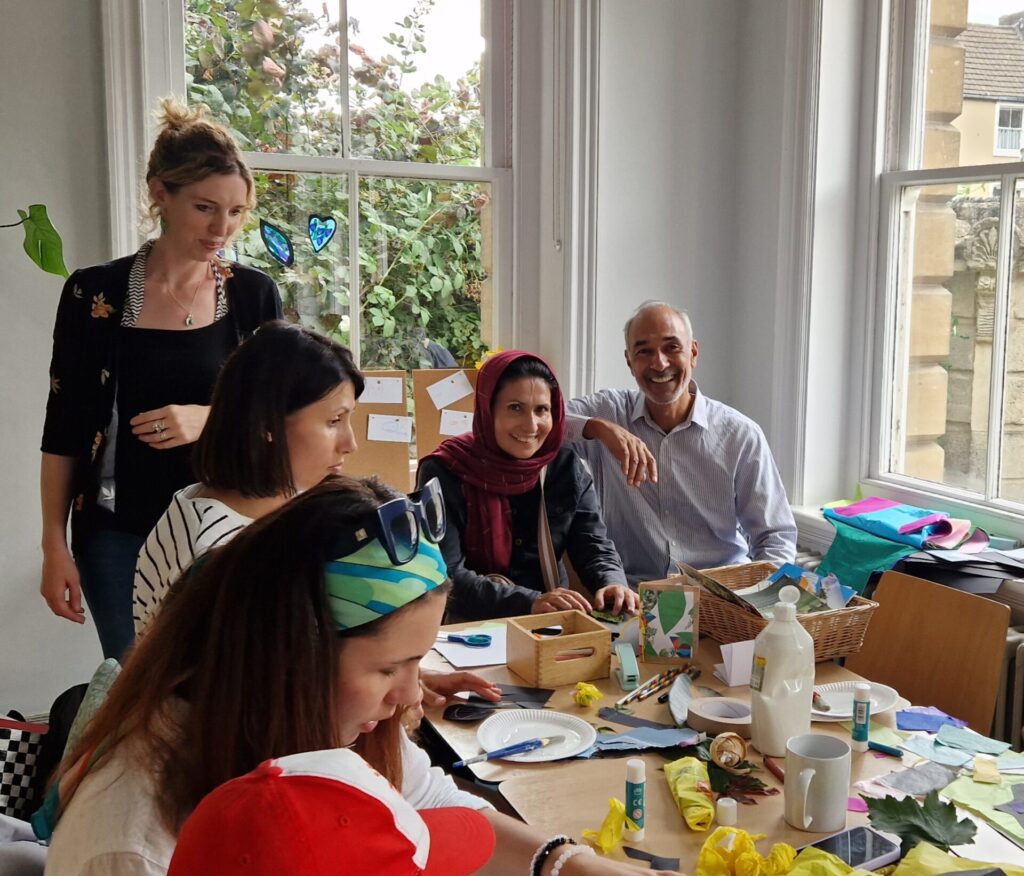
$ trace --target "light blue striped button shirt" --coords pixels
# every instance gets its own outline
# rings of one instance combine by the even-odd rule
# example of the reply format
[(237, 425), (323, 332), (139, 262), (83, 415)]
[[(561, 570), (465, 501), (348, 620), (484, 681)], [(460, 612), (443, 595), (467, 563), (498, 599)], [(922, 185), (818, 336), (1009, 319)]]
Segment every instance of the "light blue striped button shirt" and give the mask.
[[(567, 403), (567, 439), (591, 467), (608, 531), (621, 557), (630, 583), (659, 579), (674, 573), (679, 560), (701, 569), (753, 560), (766, 560), (780, 564), (794, 559), (797, 530), (782, 482), (764, 434), (756, 423), (727, 405), (705, 397), (692, 381), (690, 390), (695, 396), (689, 419), (666, 434), (648, 415), (644, 394), (636, 390), (605, 390)], [(583, 439), (582, 434), (587, 419), (594, 417), (610, 420), (641, 438), (656, 458), (659, 482), (633, 487), (626, 483), (621, 467), (600, 441)]]

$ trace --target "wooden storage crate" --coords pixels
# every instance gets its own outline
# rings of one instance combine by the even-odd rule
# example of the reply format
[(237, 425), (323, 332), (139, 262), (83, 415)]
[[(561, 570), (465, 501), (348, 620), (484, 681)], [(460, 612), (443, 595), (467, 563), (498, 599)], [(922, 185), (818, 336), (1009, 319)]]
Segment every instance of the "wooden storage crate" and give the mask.
[[(611, 632), (607, 627), (580, 611), (570, 610), (507, 619), (507, 666), (532, 686), (550, 688), (606, 677), (610, 675)], [(533, 634), (533, 630), (559, 625), (563, 628), (559, 635), (538, 637)], [(559, 659), (560, 655), (582, 649), (594, 649), (590, 655)]]
[[(869, 621), (879, 603), (855, 595), (845, 608), (822, 612), (798, 615), (798, 620), (814, 640), (815, 660), (819, 662), (852, 654), (860, 650)], [(750, 613), (704, 590), (701, 594), (700, 607), (700, 632), (723, 644), (754, 639), (769, 623), (767, 619)], [(732, 590), (742, 589), (753, 585), (774, 573), (778, 567), (770, 562), (756, 562), (701, 570), (704, 574)]]

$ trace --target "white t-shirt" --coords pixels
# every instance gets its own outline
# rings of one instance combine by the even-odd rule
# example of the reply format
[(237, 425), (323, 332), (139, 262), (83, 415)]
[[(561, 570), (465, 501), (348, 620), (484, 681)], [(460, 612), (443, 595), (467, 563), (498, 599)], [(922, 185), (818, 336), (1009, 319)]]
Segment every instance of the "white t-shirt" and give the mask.
[(190, 563), (211, 548), (224, 544), (253, 520), (236, 512), (219, 500), (197, 495), (203, 484), (193, 484), (176, 493), (167, 509), (157, 522), (140, 551), (136, 568), (133, 590), (133, 617), (136, 636), (140, 635), (151, 621), (171, 586)]
[[(164, 826), (157, 809), (157, 793), (152, 772), (142, 767), (136, 748), (129, 745), (86, 776), (59, 821), (48, 852), (45, 876), (165, 876), (174, 848), (176, 839)], [(402, 733), (403, 797), (416, 809), (447, 807), (490, 808), (486, 801), (458, 789), (450, 777), (437, 767), (432, 767), (425, 753)]]

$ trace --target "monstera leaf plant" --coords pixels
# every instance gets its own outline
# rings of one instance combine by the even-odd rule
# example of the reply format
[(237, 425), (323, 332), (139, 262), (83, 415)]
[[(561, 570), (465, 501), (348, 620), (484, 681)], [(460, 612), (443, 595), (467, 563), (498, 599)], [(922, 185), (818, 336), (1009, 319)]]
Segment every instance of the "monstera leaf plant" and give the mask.
[(17, 209), (20, 221), (0, 226), (4, 228), (23, 226), (25, 234), (23, 246), (30, 259), (44, 271), (66, 278), (70, 275), (63, 261), (63, 249), (61, 237), (49, 219), (45, 205), (33, 204), (25, 210)]

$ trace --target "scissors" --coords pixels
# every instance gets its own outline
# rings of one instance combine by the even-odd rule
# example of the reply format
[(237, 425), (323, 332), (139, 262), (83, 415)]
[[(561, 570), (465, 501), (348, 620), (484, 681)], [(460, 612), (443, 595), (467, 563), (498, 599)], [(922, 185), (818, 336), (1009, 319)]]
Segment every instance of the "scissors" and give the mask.
[(469, 647), (488, 647), (492, 642), (492, 636), (488, 634), (467, 634), (448, 633), (446, 634), (438, 634), (437, 639), (440, 641), (463, 644)]

